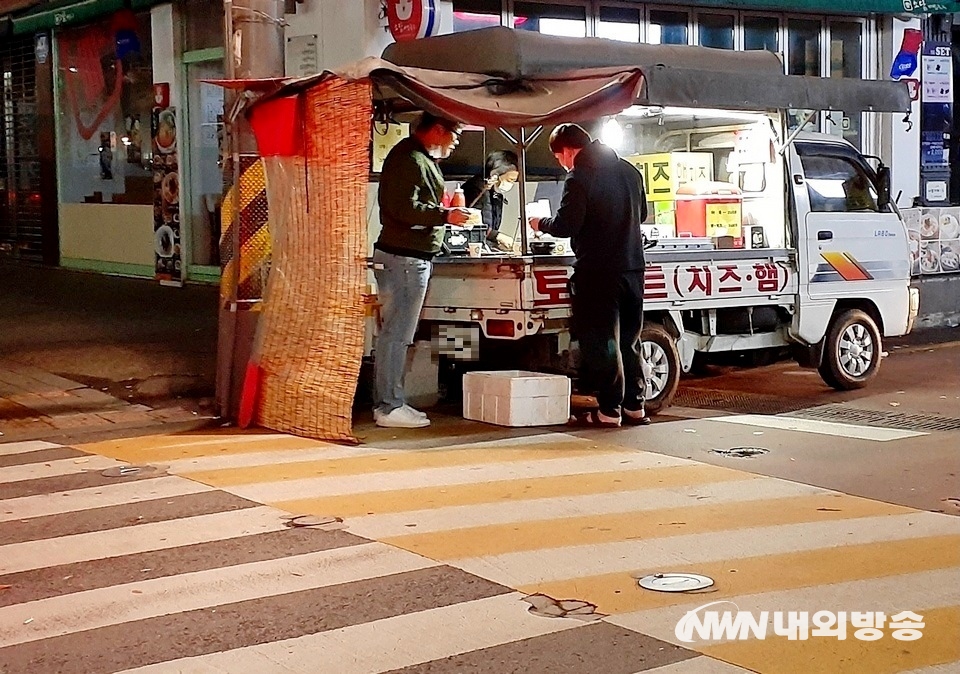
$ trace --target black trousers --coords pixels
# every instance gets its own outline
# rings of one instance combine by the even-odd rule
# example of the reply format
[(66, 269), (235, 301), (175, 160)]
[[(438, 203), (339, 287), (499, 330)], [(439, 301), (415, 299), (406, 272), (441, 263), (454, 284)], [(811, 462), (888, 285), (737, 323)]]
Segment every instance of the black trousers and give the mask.
[(642, 328), (644, 275), (642, 271), (632, 271), (617, 275), (577, 272), (571, 280), (573, 331), (580, 348), (580, 391), (585, 394), (596, 394), (600, 411), (605, 415), (618, 416), (622, 409), (637, 411), (643, 410), (646, 384), (641, 364), (640, 337)]

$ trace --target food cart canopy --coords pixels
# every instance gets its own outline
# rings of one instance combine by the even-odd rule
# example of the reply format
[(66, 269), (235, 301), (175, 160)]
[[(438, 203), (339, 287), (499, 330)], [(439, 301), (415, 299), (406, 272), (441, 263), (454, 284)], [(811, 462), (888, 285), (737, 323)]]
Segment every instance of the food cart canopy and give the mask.
[(756, 73), (782, 73), (784, 67), (777, 55), (765, 50), (735, 51), (690, 46), (637, 44), (598, 38), (574, 38), (553, 36), (501, 27), (483, 29), (390, 44), (383, 53), (384, 60), (402, 66), (435, 70), (493, 75), (509, 79), (523, 79), (583, 69), (623, 66), (644, 68), (660, 65), (676, 68), (734, 72), (744, 75)]
[(391, 44), (384, 52), (384, 59), (399, 66), (469, 74), (476, 73), (494, 76), (507, 81), (543, 82), (549, 79), (552, 87), (559, 87), (561, 81), (571, 81), (583, 70), (626, 68), (640, 70), (644, 76), (644, 85), (636, 100), (640, 104), (744, 110), (773, 110), (794, 109), (839, 110), (849, 114), (864, 112), (909, 112), (911, 100), (905, 84), (884, 81), (796, 76), (785, 76), (780, 58), (766, 50), (736, 51), (681, 45), (657, 45), (635, 44), (598, 38), (565, 38), (499, 27)]
[[(414, 107), (470, 125), (518, 128), (589, 120), (618, 113), (636, 102), (643, 80), (642, 71), (636, 68), (605, 68), (580, 70), (548, 77), (511, 80), (483, 75), (401, 67), (376, 58), (368, 58), (329, 72), (287, 82), (256, 104), (282, 97), (295, 96), (332, 77), (337, 77), (350, 81), (370, 79), (374, 86), (375, 98), (388, 102), (399, 99)], [(271, 81), (259, 81), (256, 86), (262, 91), (271, 85)], [(220, 84), (244, 86), (241, 82), (227, 83)]]

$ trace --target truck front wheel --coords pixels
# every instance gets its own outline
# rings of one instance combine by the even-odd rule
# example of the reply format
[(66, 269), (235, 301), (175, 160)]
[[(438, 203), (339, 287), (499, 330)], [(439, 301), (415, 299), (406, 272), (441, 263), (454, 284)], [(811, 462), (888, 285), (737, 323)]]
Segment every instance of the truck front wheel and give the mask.
[(655, 415), (670, 405), (677, 391), (680, 379), (681, 367), (679, 353), (673, 336), (659, 323), (651, 323), (644, 326), (641, 335), (641, 362), (647, 386), (646, 394), (645, 409), (650, 415)]
[(862, 388), (877, 375), (882, 351), (882, 338), (875, 322), (867, 313), (856, 309), (849, 309), (836, 316), (825, 338), (823, 358), (818, 370), (825, 383), (838, 390), (852, 390)]

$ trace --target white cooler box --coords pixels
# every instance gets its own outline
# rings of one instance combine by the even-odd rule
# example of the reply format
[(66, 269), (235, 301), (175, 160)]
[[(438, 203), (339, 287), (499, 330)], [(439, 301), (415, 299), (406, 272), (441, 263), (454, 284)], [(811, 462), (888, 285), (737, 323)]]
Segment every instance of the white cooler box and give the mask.
[(566, 424), (569, 419), (570, 407), (571, 382), (566, 376), (514, 370), (510, 371), (479, 371), (465, 373), (463, 377), (463, 415), (465, 419), (512, 427), (546, 426)]

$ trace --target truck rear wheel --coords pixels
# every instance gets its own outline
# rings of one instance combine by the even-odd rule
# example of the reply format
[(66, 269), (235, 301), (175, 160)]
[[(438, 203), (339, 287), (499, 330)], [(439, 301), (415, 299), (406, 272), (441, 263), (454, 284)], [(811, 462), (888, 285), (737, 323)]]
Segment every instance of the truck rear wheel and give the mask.
[(825, 338), (823, 358), (818, 370), (825, 383), (838, 390), (853, 390), (862, 388), (877, 375), (882, 351), (882, 338), (875, 321), (866, 313), (856, 308), (837, 314)]
[(673, 336), (659, 323), (651, 323), (644, 326), (641, 335), (641, 362), (647, 384), (645, 410), (651, 415), (655, 415), (670, 405), (677, 391), (680, 379), (681, 367), (679, 353)]

